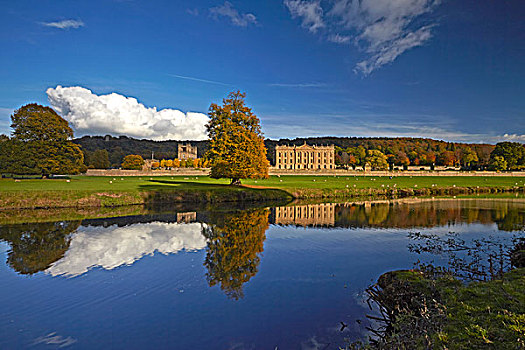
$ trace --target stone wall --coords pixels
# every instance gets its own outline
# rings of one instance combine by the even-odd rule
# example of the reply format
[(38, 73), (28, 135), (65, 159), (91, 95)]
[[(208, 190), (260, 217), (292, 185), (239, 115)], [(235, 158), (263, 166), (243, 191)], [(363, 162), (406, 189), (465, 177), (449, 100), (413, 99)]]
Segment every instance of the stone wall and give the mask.
[[(269, 175), (303, 175), (334, 176), (516, 176), (525, 177), (525, 171), (519, 172), (503, 172), (481, 171), (466, 172), (456, 171), (364, 171), (337, 169), (337, 170), (324, 169), (316, 170), (294, 170), (276, 169), (272, 167), (269, 171)], [(89, 169), (86, 174), (88, 176), (205, 176), (209, 174), (209, 169), (179, 168), (171, 170), (152, 170), (148, 171), (140, 170), (128, 170), (112, 169), (108, 170), (98, 169)]]
[(151, 176), (207, 176), (209, 173), (209, 169), (180, 168), (177, 168), (172, 170), (132, 170), (110, 169), (106, 170), (102, 169), (89, 169), (86, 173), (87, 176)]

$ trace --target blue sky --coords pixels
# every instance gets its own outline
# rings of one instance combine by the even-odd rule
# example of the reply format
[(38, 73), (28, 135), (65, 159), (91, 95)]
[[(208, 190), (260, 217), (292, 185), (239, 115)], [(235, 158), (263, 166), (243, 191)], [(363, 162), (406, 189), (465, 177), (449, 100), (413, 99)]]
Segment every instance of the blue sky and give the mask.
[[(247, 102), (260, 118), (265, 135), (273, 139), (309, 136), (408, 136), (470, 142), (525, 141), (525, 1), (352, 0), (206, 1), (71, 0), (1, 1), (0, 31), (0, 133), (9, 133), (10, 115), (14, 109), (30, 102), (52, 105), (75, 126), (76, 135), (109, 133), (151, 138), (200, 138), (205, 119), (198, 113), (207, 113), (210, 103), (221, 101), (229, 91), (239, 89), (247, 93)], [(163, 114), (157, 113), (161, 109), (169, 109)]]

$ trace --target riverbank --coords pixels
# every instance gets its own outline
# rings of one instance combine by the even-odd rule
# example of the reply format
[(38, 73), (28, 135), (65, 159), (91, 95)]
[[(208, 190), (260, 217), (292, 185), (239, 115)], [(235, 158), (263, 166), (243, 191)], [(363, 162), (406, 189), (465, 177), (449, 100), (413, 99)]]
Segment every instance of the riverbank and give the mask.
[(466, 284), (440, 270), (404, 270), (388, 272), (382, 275), (375, 286), (369, 289), (370, 298), (380, 306), (383, 317), (376, 319), (385, 325), (376, 333), (377, 337), (372, 344), (362, 347), (368, 349), (403, 348), (433, 348), (478, 349), (482, 348), (499, 349), (516, 349), (525, 347), (525, 327), (523, 321), (525, 317), (525, 301), (523, 292), (525, 287), (525, 268), (523, 268), (523, 250), (520, 250), (521, 258), (514, 266), (521, 266), (494, 280)]
[(492, 193), (523, 193), (525, 189), (525, 177), (467, 177), (463, 176), (451, 177), (429, 176), (425, 177), (365, 176), (289, 176), (273, 176), (265, 180), (243, 180), (243, 187), (229, 186), (226, 179), (217, 180), (202, 176), (126, 177), (110, 177), (76, 176), (70, 178), (17, 180), (9, 179), (0, 179), (0, 210), (47, 208), (69, 208), (114, 207), (129, 205), (141, 205), (152, 206), (165, 203), (205, 203), (287, 201), (294, 199), (346, 199), (381, 196), (391, 198), (422, 196), (466, 195)]

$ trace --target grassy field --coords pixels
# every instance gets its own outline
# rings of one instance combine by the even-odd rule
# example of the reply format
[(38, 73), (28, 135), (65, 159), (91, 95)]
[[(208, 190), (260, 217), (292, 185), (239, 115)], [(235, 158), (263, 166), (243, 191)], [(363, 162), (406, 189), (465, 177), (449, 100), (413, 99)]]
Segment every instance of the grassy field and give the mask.
[(281, 198), (333, 198), (354, 197), (366, 195), (436, 195), (514, 191), (525, 191), (525, 177), (487, 177), (471, 176), (446, 177), (432, 176), (425, 177), (333, 176), (273, 176), (265, 180), (243, 180), (244, 187), (236, 187), (228, 186), (229, 181), (225, 179), (217, 180), (206, 177), (96, 177), (74, 176), (69, 179), (41, 179), (26, 180), (0, 179), (0, 208), (75, 207), (100, 206), (104, 207), (160, 201), (168, 202), (173, 201), (208, 202), (273, 200)]

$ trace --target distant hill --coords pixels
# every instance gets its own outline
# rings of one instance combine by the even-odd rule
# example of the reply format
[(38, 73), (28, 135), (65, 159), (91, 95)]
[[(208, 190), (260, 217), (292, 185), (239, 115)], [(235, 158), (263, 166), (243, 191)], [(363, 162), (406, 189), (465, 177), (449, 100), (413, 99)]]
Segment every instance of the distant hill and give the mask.
[[(397, 159), (408, 158), (411, 164), (427, 164), (434, 163), (439, 164), (446, 160), (442, 157), (446, 151), (448, 156), (454, 155), (459, 162), (465, 150), (469, 149), (476, 153), (478, 160), (478, 165), (484, 166), (488, 164), (490, 154), (495, 145), (481, 144), (454, 143), (424, 138), (411, 138), (401, 137), (397, 138), (383, 137), (374, 138), (356, 137), (310, 137), (304, 138), (269, 140), (265, 140), (265, 144), (268, 150), (268, 158), (273, 165), (276, 145), (301, 145), (305, 143), (309, 145), (336, 145), (339, 156), (351, 148), (362, 147), (367, 150), (376, 149)], [(123, 157), (129, 154), (138, 154), (145, 158), (151, 158), (153, 151), (155, 159), (172, 159), (177, 158), (177, 147), (179, 143), (185, 144), (190, 143), (198, 148), (198, 158), (204, 155), (207, 145), (207, 141), (156, 141), (144, 139), (136, 139), (124, 136), (115, 137), (109, 136), (84, 136), (73, 141), (80, 145), (84, 152), (93, 152), (99, 149), (107, 150), (112, 168), (120, 166)]]
[(112, 167), (119, 167), (123, 159), (126, 155), (133, 154), (141, 155), (145, 159), (151, 159), (153, 151), (154, 159), (174, 159), (178, 157), (177, 150), (179, 144), (185, 144), (190, 143), (198, 148), (198, 157), (203, 157), (207, 141), (158, 141), (143, 139), (136, 139), (125, 136), (113, 137), (109, 136), (85, 136), (72, 141), (81, 146), (84, 152), (93, 152), (97, 150), (104, 149), (108, 152), (109, 160)]

